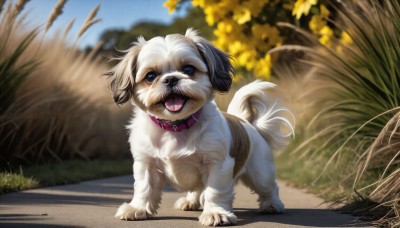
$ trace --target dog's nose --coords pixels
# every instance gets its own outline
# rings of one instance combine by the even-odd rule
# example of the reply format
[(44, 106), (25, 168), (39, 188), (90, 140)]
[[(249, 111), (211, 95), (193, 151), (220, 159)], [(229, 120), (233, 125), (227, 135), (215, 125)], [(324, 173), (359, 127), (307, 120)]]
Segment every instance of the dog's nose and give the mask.
[(179, 79), (177, 77), (173, 76), (168, 76), (168, 77), (164, 79), (163, 83), (167, 86), (172, 87), (178, 84)]

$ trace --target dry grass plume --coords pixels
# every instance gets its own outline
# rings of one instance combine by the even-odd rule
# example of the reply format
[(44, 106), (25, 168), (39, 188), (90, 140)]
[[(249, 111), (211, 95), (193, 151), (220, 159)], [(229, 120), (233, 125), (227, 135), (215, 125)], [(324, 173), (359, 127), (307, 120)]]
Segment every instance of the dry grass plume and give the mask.
[(93, 25), (102, 20), (99, 18), (95, 18), (100, 7), (100, 5), (97, 5), (89, 14), (85, 20), (81, 28), (78, 33), (78, 39), (84, 34), (87, 29)]
[(64, 5), (66, 4), (67, 0), (59, 0), (56, 5), (53, 9), (47, 21), (45, 31), (47, 32), (50, 28), (54, 22), (63, 12)]
[(18, 0), (15, 5), (13, 11), (10, 15), (11, 15), (12, 19), (14, 19), (22, 12), (25, 7), (25, 5), (30, 1), (28, 0)]
[(63, 38), (67, 38), (66, 37), (71, 29), (73, 25), (75, 22), (76, 18), (73, 18), (68, 24), (65, 29), (63, 35), (64, 33)]

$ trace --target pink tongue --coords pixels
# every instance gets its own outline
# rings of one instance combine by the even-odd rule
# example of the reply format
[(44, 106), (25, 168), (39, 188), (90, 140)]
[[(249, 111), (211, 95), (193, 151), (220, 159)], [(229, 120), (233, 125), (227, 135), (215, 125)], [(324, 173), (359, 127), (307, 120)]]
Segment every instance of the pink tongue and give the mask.
[(173, 97), (169, 97), (165, 102), (165, 107), (170, 111), (175, 112), (181, 110), (183, 108), (184, 102), (185, 101), (182, 97), (178, 96), (171, 96)]

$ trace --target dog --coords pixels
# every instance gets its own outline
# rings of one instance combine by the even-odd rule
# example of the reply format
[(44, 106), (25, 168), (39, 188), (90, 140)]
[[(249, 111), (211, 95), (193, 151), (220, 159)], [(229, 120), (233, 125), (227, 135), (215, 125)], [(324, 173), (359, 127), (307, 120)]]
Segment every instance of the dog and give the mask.
[[(279, 197), (278, 188), (275, 178), (275, 167), (273, 161), (272, 147), (285, 145), (293, 132), (292, 124), (283, 113), (290, 112), (287, 108), (271, 101), (264, 91), (276, 86), (270, 82), (256, 81), (244, 86), (235, 93), (226, 113), (220, 111), (214, 100), (215, 93), (227, 93), (230, 89), (234, 72), (229, 55), (218, 49), (192, 29), (188, 29), (184, 35), (176, 34), (153, 38), (147, 41), (142, 36), (119, 58), (119, 62), (107, 74), (114, 99), (118, 105), (130, 101), (134, 106), (134, 116), (127, 128), (130, 132), (129, 142), (134, 160), (133, 170), (134, 180), (134, 194), (131, 203), (123, 203), (118, 209), (114, 217), (124, 220), (146, 220), (156, 214), (160, 204), (163, 186), (166, 181), (176, 189), (188, 193), (176, 201), (175, 208), (183, 211), (203, 209), (198, 221), (203, 225), (212, 226), (237, 224), (237, 219), (233, 211), (234, 189), (235, 183), (240, 180), (259, 196), (259, 210), (266, 213), (283, 213), (284, 206)], [(287, 125), (290, 132), (286, 134), (281, 132), (281, 124)]]

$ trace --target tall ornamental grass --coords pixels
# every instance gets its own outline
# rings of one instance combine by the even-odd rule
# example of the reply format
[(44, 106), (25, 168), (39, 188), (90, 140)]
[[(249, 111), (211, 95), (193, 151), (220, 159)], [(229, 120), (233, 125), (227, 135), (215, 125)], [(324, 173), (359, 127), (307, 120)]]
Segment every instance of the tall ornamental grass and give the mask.
[[(37, 64), (37, 62), (33, 60), (27, 61), (23, 64), (16, 65), (18, 61), (31, 43), (33, 39), (37, 36), (37, 30), (34, 29), (28, 33), (24, 34), (18, 42), (14, 44), (12, 48), (8, 47), (13, 37), (10, 35), (15, 33), (14, 28), (17, 27), (20, 22), (16, 18), (26, 3), (26, 1), (20, 1), (15, 5), (8, 4), (7, 11), (2, 14), (0, 18), (2, 22), (0, 25), (0, 30), (1, 34), (0, 39), (0, 56), (2, 56), (0, 60), (0, 78), (1, 82), (0, 87), (0, 114), (5, 112), (11, 105), (15, 99), (16, 91), (30, 72), (34, 69)], [(0, 4), (0, 14), (3, 9), (5, 3), (3, 0)]]
[[(127, 111), (114, 105), (110, 94), (102, 75), (107, 69), (104, 59), (95, 56), (95, 50), (87, 54), (80, 52), (75, 46), (71, 47), (66, 44), (73, 21), (68, 25), (62, 36), (46, 37), (46, 33), (56, 19), (62, 15), (62, 9), (66, 1), (60, 0), (56, 5), (47, 22), (40, 26), (32, 28), (26, 26), (26, 14), (21, 14), (22, 9), (29, 7), (29, 1), (8, 2), (2, 1), (0, 20), (0, 154), (1, 167), (7, 169), (8, 164), (32, 164), (76, 158), (85, 159), (122, 157), (127, 152), (127, 141), (124, 126), (128, 117)], [(95, 18), (99, 5), (90, 14), (90, 18), (82, 27), (86, 30), (100, 19)], [(82, 31), (76, 41), (83, 35)]]
[[(344, 1), (338, 10), (338, 20), (329, 22), (335, 25), (337, 30), (346, 32), (350, 41), (345, 44), (338, 39), (329, 46), (322, 46), (311, 34), (298, 30), (311, 42), (311, 47), (297, 46), (284, 46), (271, 51), (291, 50), (302, 51), (308, 55), (300, 62), (305, 66), (312, 66), (310, 84), (314, 86), (314, 90), (303, 102), (310, 106), (299, 122), (296, 143), (283, 153), (280, 159), (285, 161), (282, 175), (306, 186), (312, 186), (329, 199), (344, 199), (346, 203), (353, 202), (350, 206), (343, 208), (349, 211), (372, 216), (377, 224), (396, 227), (400, 226), (400, 131), (399, 126), (400, 106), (400, 4), (397, 0)], [(294, 26), (286, 24), (280, 25), (297, 30)], [(293, 176), (294, 169), (298, 175)]]

